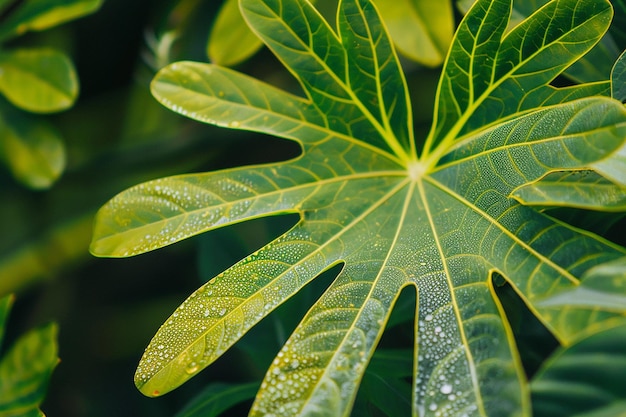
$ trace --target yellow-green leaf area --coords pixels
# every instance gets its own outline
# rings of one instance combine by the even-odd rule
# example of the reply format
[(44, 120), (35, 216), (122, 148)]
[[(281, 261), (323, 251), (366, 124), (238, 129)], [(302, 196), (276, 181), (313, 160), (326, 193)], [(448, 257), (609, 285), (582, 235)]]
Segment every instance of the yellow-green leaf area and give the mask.
[(11, 103), (20, 108), (31, 112), (42, 113), (56, 112), (69, 108), (74, 102), (78, 94), (78, 80), (73, 65), (67, 56), (59, 52), (48, 49), (20, 49), (16, 50), (0, 52), (0, 91)]
[(239, 4), (238, 0), (226, 0), (222, 6), (215, 21), (212, 26), (207, 45), (207, 54), (212, 63), (229, 67), (246, 60), (264, 45), (245, 23), (239, 9)]
[(49, 187), (59, 178), (65, 167), (66, 161), (65, 147), (59, 134), (53, 127), (44, 121), (13, 110), (5, 109), (7, 113), (4, 117), (0, 115), (0, 157), (9, 168), (15, 178), (29, 187), (36, 189), (45, 189)]
[(452, 2), (447, 0), (440, 1), (416, 0), (386, 1), (380, 0), (375, 2), (379, 9), (384, 22), (389, 29), (390, 35), (397, 49), (405, 56), (423, 65), (434, 67), (442, 64), (452, 39), (454, 31), (454, 20)]

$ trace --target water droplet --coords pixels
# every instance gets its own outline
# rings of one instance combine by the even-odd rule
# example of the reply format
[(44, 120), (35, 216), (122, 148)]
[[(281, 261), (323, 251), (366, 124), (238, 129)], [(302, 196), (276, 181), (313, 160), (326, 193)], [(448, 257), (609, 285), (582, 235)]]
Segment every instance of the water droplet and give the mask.
[(195, 362), (191, 362), (190, 365), (189, 363), (185, 369), (186, 373), (191, 375), (197, 372), (199, 368), (198, 364)]
[(429, 314), (425, 316), (424, 320), (427, 321), (431, 321), (433, 318), (434, 317), (430, 314)]
[(437, 410), (437, 404), (435, 403), (431, 403), (429, 406), (429, 410), (433, 411)]
[(451, 393), (453, 388), (452, 385), (448, 384), (443, 384), (440, 389), (441, 393), (444, 394), (449, 394)]

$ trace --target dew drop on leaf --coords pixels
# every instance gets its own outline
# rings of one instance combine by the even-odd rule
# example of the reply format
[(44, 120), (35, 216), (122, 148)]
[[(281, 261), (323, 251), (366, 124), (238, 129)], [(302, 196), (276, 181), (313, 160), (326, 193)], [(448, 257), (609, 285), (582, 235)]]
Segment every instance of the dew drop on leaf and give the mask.
[(189, 363), (185, 369), (185, 371), (186, 373), (191, 375), (197, 372), (199, 368), (198, 364), (195, 362), (191, 362), (190, 365)]
[(441, 393), (444, 394), (450, 394), (452, 391), (452, 385), (448, 384), (443, 384), (440, 389)]

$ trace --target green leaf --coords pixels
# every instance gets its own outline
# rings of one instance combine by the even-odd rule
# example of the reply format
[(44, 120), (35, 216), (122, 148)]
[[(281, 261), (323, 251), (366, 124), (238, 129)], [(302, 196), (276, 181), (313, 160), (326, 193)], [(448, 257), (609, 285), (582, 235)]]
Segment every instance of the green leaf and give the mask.
[(2, 343), (4, 338), (6, 322), (12, 305), (14, 301), (14, 297), (11, 295), (3, 296), (0, 300), (0, 348), (2, 347)]
[[(551, 81), (596, 44), (608, 28), (612, 14), (611, 4), (605, 1), (581, 0), (574, 8), (568, 0), (551, 1), (505, 35), (511, 8), (510, 2), (506, 0), (495, 0), (491, 2), (476, 2), (458, 27), (456, 36), (449, 53), (439, 86), (434, 121), (425, 149), (427, 155), (433, 146), (443, 141), (444, 145), (439, 149), (444, 149), (458, 137), (478, 127), (487, 125), (497, 120), (519, 114), (535, 107), (568, 101), (582, 96), (597, 95), (606, 92), (607, 83), (588, 84), (561, 89), (550, 86)], [(435, 160), (441, 156), (435, 153)]]
[[(19, 338), (12, 348), (8, 350), (0, 361), (0, 417), (35, 416), (42, 416), (39, 406), (44, 398), (51, 373), (58, 363), (57, 350), (57, 328), (55, 324), (48, 325), (31, 331)], [(0, 300), (0, 338), (10, 308), (12, 297), (8, 296)]]
[(239, 4), (238, 0), (225, 0), (212, 27), (207, 45), (207, 52), (208, 56), (213, 63), (225, 66), (233, 66), (244, 61), (258, 51), (263, 45), (259, 39), (249, 28), (245, 23), (239, 9)]
[(188, 62), (175, 63), (158, 72), (151, 87), (155, 98), (174, 111), (205, 123), (269, 134), (298, 142), (303, 154), (288, 161), (165, 178), (137, 185), (113, 198), (98, 212), (91, 249), (98, 256), (129, 256), (146, 252), (212, 229), (263, 216), (296, 213), (301, 217), (293, 228), (198, 288), (164, 323), (146, 349), (135, 375), (136, 386), (147, 396), (157, 396), (176, 388), (218, 358), (251, 328), (322, 273), (341, 264), (338, 275), (309, 310), (269, 367), (251, 411), (251, 416), (348, 416), (364, 373), (401, 292), (408, 286), (417, 293), (411, 407), (413, 415), (530, 415), (531, 407), (525, 378), (512, 332), (490, 278), (497, 271), (538, 318), (565, 345), (591, 329), (623, 318), (626, 310), (587, 305), (543, 306), (540, 300), (580, 286), (581, 277), (597, 266), (626, 256), (626, 249), (519, 203), (511, 193), (554, 172), (593, 170), (611, 180), (624, 175), (622, 150), (626, 147), (626, 108), (607, 96), (609, 82), (554, 88), (548, 83), (599, 41), (611, 20), (611, 5), (603, 0), (557, 0), (549, 3), (502, 38), (512, 4), (503, 0), (479, 0), (463, 20), (455, 36), (440, 80), (434, 124), (422, 154), (418, 156), (406, 83), (390, 40), (374, 6), (367, 0), (342, 0), (338, 6), (336, 32), (306, 0), (242, 0), (241, 9), (247, 22), (300, 83), (306, 97), (292, 95), (244, 75), (214, 65)]
[(59, 177), (64, 169), (66, 160), (65, 155), (65, 149), (61, 138), (56, 130), (42, 119), (37, 119), (29, 115), (4, 107), (3, 112), (0, 116), (0, 158), (10, 169), (15, 178), (31, 188), (38, 189), (44, 189), (50, 187)]
[(575, 171), (573, 172), (564, 172), (550, 173), (536, 182), (527, 184), (515, 190), (511, 195), (524, 204), (540, 206), (565, 206), (608, 211), (626, 211), (626, 188), (618, 186), (592, 171)]
[(66, 109), (72, 106), (78, 95), (78, 80), (73, 65), (67, 56), (57, 51), (46, 49), (22, 49), (8, 52), (0, 52), (0, 90), (12, 104), (30, 112), (45, 113), (54, 112)]
[(555, 353), (543, 366), (531, 383), (534, 416), (571, 417), (597, 417), (622, 416), (626, 414), (626, 397), (623, 387), (623, 376), (626, 371), (626, 355), (624, 349), (624, 340), (626, 340), (626, 325), (622, 325), (597, 333)]
[(581, 285), (555, 294), (543, 300), (538, 302), (538, 305), (549, 307), (561, 307), (574, 305), (591, 307), (596, 306), (602, 306), (605, 310), (623, 311), (626, 304), (626, 258), (624, 257), (591, 268), (583, 277)]
[(255, 394), (258, 389), (259, 383), (240, 384), (242, 385), (220, 384), (218, 383), (209, 385), (208, 387), (182, 410), (175, 417), (216, 417), (233, 406), (243, 401), (253, 399)]
[(404, 55), (421, 64), (434, 67), (442, 64), (452, 39), (454, 31), (454, 19), (451, 1), (408, 0), (392, 1), (379, 0), (374, 3), (378, 6), (383, 20), (388, 27), (391, 36), (398, 50)]
[[(619, 54), (619, 49), (610, 33), (607, 32), (596, 46), (589, 51), (586, 55), (579, 59), (562, 73), (569, 78), (579, 83), (586, 82), (604, 81), (608, 78), (611, 70), (611, 65)], [(511, 19), (507, 29), (511, 29), (549, 2), (549, 0), (514, 0), (512, 8)], [(462, 0), (457, 2), (459, 7), (462, 12), (467, 12), (475, 0)]]
[(103, 0), (26, 0), (21, 2), (18, 8), (9, 15), (7, 19), (3, 21), (0, 27), (0, 42), (10, 37), (17, 36), (28, 31), (41, 31), (64, 23), (70, 21), (94, 12), (101, 7)]
[(626, 51), (624, 51), (617, 60), (614, 65), (611, 74), (612, 97), (622, 102), (626, 102)]
[[(383, 19), (389, 29), (391, 37), (399, 51), (404, 55), (413, 60), (427, 66), (438, 66), (443, 62), (454, 32), (454, 23), (452, 5), (449, 0), (435, 2), (424, 0), (404, 0), (392, 2), (379, 0), (375, 2), (379, 9)], [(259, 50), (263, 44), (259, 39), (249, 28), (242, 17), (238, 6), (239, 0), (227, 0), (223, 4), (213, 25), (207, 45), (207, 53), (212, 63), (224, 66), (233, 66), (246, 60)]]

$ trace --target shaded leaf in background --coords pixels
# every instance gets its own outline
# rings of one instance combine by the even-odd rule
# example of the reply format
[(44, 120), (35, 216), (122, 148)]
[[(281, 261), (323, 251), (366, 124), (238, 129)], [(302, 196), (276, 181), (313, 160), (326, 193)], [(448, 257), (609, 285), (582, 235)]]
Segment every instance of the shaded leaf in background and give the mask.
[[(31, 331), (19, 338), (11, 348), (5, 352), (0, 361), (0, 416), (44, 416), (39, 407), (44, 398), (50, 377), (59, 360), (57, 356), (57, 328), (55, 324), (50, 324)], [(0, 299), (0, 342), (4, 335), (3, 331), (12, 302), (12, 295)]]
[(575, 305), (592, 307), (597, 306), (607, 310), (622, 311), (626, 303), (626, 256), (607, 263), (601, 264), (589, 270), (583, 277), (580, 285), (572, 289), (557, 293), (537, 303), (543, 306), (559, 307), (563, 307)]
[(623, 324), (594, 334), (558, 351), (544, 363), (542, 367), (530, 384), (533, 403), (533, 412), (534, 416), (567, 417), (620, 417), (626, 415), (626, 393), (623, 382), (626, 371), (626, 352), (624, 348), (626, 337), (626, 325)]
[[(401, 53), (415, 62), (432, 67), (441, 65), (444, 59), (454, 32), (454, 19), (451, 0), (433, 2), (426, 0), (379, 1), (375, 2), (395, 44)], [(239, 9), (238, 0), (225, 0), (211, 30), (207, 47), (207, 53), (212, 63), (224, 66), (233, 66), (242, 62), (252, 56), (263, 44), (246, 24)]]
[(19, 2), (17, 9), (11, 12), (5, 20), (0, 25), (0, 42), (8, 38), (20, 35), (28, 31), (41, 31), (53, 27), (94, 12), (101, 6), (103, 0), (27, 0)]
[(626, 102), (626, 51), (624, 51), (617, 60), (614, 65), (611, 75), (612, 97), (622, 102)]
[(252, 383), (232, 385), (226, 384), (211, 384), (205, 389), (182, 410), (175, 417), (216, 417), (233, 406), (244, 401), (253, 399), (259, 387), (259, 383), (256, 382)]
[(592, 210), (613, 211), (626, 211), (626, 188), (617, 185), (592, 171), (575, 171), (573, 172), (565, 172), (551, 173), (534, 183), (527, 184), (515, 190), (511, 195), (526, 205), (544, 206), (565, 206), (583, 208)]
[(219, 65), (228, 66), (233, 66), (245, 60), (251, 56), (262, 47), (262, 43), (247, 26), (240, 12), (238, 0), (225, 0), (211, 29), (207, 45), (207, 54), (211, 62)]
[(300, 83), (306, 97), (292, 95), (237, 72), (209, 64), (179, 62), (162, 69), (153, 81), (152, 92), (164, 106), (198, 121), (269, 134), (299, 142), (302, 156), (283, 162), (165, 178), (137, 185), (113, 198), (98, 213), (91, 250), (99, 256), (131, 256), (168, 245), (204, 231), (263, 216), (297, 213), (300, 219), (292, 229), (201, 286), (165, 322), (145, 350), (134, 380), (144, 395), (157, 396), (176, 388), (215, 360), (261, 320), (323, 272), (341, 264), (342, 270), (304, 317), (269, 367), (250, 415), (348, 415), (369, 362), (403, 288), (417, 290), (412, 409), (413, 415), (528, 415), (531, 409), (525, 377), (510, 327), (493, 287), (492, 273), (500, 274), (561, 343), (570, 343), (583, 332), (621, 320), (626, 311), (594, 306), (543, 307), (536, 302), (579, 285), (582, 276), (596, 266), (625, 256), (626, 249), (520, 204), (510, 193), (555, 171), (591, 169), (611, 179), (622, 175), (620, 150), (626, 141), (626, 108), (608, 97), (589, 97), (609, 91), (608, 82), (557, 89), (548, 84), (596, 44), (611, 23), (611, 4), (602, 0), (564, 0), (551, 2), (503, 37), (509, 19), (510, 1), (479, 0), (459, 24), (439, 85), (433, 128), (420, 157), (413, 136), (412, 112), (402, 70), (375, 8), (366, 0), (340, 1), (335, 32), (308, 2), (297, 0), (242, 0), (241, 7), (248, 23)]
[(30, 112), (44, 113), (55, 112), (67, 109), (74, 103), (78, 94), (78, 79), (71, 61), (65, 54), (49, 49), (20, 49), (0, 52), (0, 90), (12, 104)]
[(16, 179), (34, 189), (44, 189), (50, 187), (58, 178), (65, 167), (66, 160), (65, 149), (58, 132), (46, 121), (18, 111), (3, 106), (0, 115), (0, 158), (10, 169)]
[(379, 0), (374, 3), (378, 6), (382, 18), (390, 33), (391, 38), (400, 53), (421, 64), (432, 67), (438, 66), (443, 63), (454, 33), (454, 19), (452, 2), (448, 0), (435, 1), (425, 0), (409, 0), (391, 1)]

